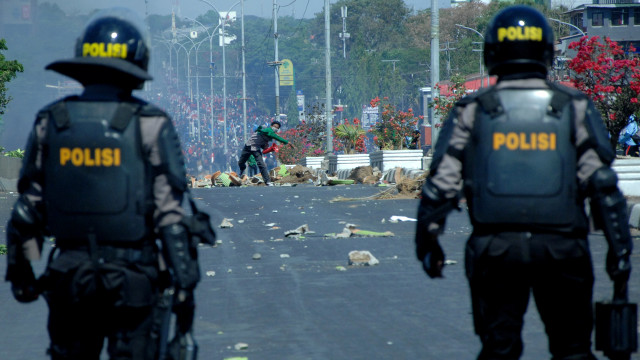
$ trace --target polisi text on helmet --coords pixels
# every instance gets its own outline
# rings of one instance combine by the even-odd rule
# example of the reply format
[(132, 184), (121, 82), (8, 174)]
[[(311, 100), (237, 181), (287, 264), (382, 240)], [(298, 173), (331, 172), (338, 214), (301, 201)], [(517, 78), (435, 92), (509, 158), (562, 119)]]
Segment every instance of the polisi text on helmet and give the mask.
[(82, 54), (83, 57), (100, 57), (121, 58), (125, 59), (127, 56), (127, 51), (128, 51), (126, 43), (99, 43), (96, 42), (92, 43), (83, 43)]
[(73, 147), (75, 148), (61, 147), (59, 153), (60, 159), (60, 165), (65, 166), (70, 162), (72, 165), (77, 167), (82, 166), (86, 166), (90, 167), (97, 166), (108, 167), (121, 165), (121, 148), (85, 148)]
[(538, 41), (538, 42), (543, 40), (543, 31), (541, 27), (529, 26), (510, 26), (508, 27), (499, 27), (497, 33), (499, 42), (502, 42), (506, 40), (511, 41)]

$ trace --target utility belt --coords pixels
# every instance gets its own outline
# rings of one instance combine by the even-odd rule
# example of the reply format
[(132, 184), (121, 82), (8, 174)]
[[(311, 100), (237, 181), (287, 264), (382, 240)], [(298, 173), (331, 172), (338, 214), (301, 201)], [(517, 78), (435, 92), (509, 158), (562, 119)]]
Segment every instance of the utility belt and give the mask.
[(145, 244), (140, 247), (126, 247), (107, 245), (98, 245), (94, 246), (88, 245), (86, 241), (81, 242), (77, 241), (62, 241), (63, 246), (57, 245), (61, 252), (66, 250), (85, 251), (91, 255), (91, 257), (104, 262), (114, 262), (118, 261), (127, 263), (152, 264), (158, 262), (158, 251), (155, 245), (151, 243)]
[(525, 225), (517, 224), (482, 224), (476, 223), (473, 227), (473, 232), (475, 236), (483, 236), (494, 235), (500, 233), (523, 233), (527, 232), (541, 235), (546, 234), (553, 236), (561, 235), (562, 236), (585, 238), (588, 234), (588, 229), (584, 226), (574, 224), (562, 227), (548, 225), (548, 226), (536, 224)]

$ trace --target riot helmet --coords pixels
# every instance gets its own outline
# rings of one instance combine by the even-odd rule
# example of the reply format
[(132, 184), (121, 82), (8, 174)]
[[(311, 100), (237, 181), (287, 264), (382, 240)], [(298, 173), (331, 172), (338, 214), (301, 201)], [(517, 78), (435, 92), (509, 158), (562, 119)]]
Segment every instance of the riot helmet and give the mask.
[(50, 69), (79, 81), (84, 85), (98, 83), (110, 83), (129, 88), (141, 88), (145, 80), (153, 79), (147, 72), (150, 53), (149, 37), (144, 22), (133, 12), (124, 8), (112, 8), (97, 12), (88, 22), (83, 32), (77, 40), (75, 50), (75, 58), (57, 61), (48, 65), (45, 69)]
[(515, 5), (503, 9), (493, 18), (488, 26), (485, 36), (484, 55), (484, 60), (490, 75), (502, 75), (510, 73), (539, 72), (545, 75), (552, 63), (554, 51), (554, 36), (552, 30), (543, 14), (534, 8), (523, 5)]

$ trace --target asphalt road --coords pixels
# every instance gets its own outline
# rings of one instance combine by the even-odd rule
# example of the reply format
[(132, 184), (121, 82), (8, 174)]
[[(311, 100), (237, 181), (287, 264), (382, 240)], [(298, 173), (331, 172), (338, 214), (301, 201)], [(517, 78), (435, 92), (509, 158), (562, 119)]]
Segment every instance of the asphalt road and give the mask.
[[(465, 211), (452, 213), (447, 220), (447, 232), (441, 239), (447, 258), (458, 263), (445, 267), (445, 279), (433, 280), (426, 278), (414, 256), (413, 245), (414, 222), (389, 222), (392, 215), (415, 217), (418, 200), (363, 200), (383, 189), (368, 186), (300, 187), (263, 187), (194, 189), (194, 196), (201, 207), (212, 215), (221, 244), (217, 248), (201, 247), (199, 251), (203, 278), (196, 291), (197, 303), (195, 330), (200, 347), (200, 359), (221, 359), (238, 358), (276, 360), (293, 359), (474, 359), (481, 345), (473, 332), (469, 297), (463, 264), (463, 247), (471, 229)], [(43, 359), (48, 342), (46, 331), (46, 305), (43, 300), (23, 306), (12, 299), (9, 287), (6, 283), (0, 290), (0, 359), (22, 360)], [(522, 359), (535, 360), (548, 358), (546, 337), (532, 300), (523, 332), (526, 347)], [(603, 269), (606, 244), (602, 235), (591, 235), (591, 242), (596, 278), (594, 297), (596, 301), (610, 297), (611, 285)], [(343, 239), (324, 237), (324, 233), (340, 233), (347, 222), (356, 224), (359, 229), (394, 233), (393, 237), (354, 237)], [(375, 266), (348, 266), (348, 253), (353, 250), (368, 250), (381, 262)], [(0, 224), (4, 225), (16, 195), (0, 192)], [(305, 224), (315, 233), (298, 239), (285, 237), (283, 233)], [(640, 298), (637, 270), (632, 277), (630, 299), (637, 303)], [(232, 219), (233, 228), (217, 228), (223, 218)], [(0, 276), (4, 277), (6, 259), (3, 255), (0, 259)], [(633, 255), (634, 269), (640, 269), (640, 256)], [(330, 202), (340, 196), (362, 200)], [(37, 273), (45, 266), (42, 260), (35, 267)], [(238, 344), (247, 344), (240, 350), (235, 349)], [(640, 247), (635, 236), (636, 250)], [(260, 260), (252, 259), (260, 253)]]

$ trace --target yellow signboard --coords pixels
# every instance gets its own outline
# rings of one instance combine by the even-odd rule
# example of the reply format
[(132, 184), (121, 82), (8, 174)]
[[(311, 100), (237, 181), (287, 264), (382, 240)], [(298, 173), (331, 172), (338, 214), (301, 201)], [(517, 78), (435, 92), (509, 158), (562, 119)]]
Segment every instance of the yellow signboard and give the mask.
[(294, 69), (291, 60), (287, 59), (283, 59), (281, 64), (278, 69), (279, 75), (280, 86), (294, 86)]

